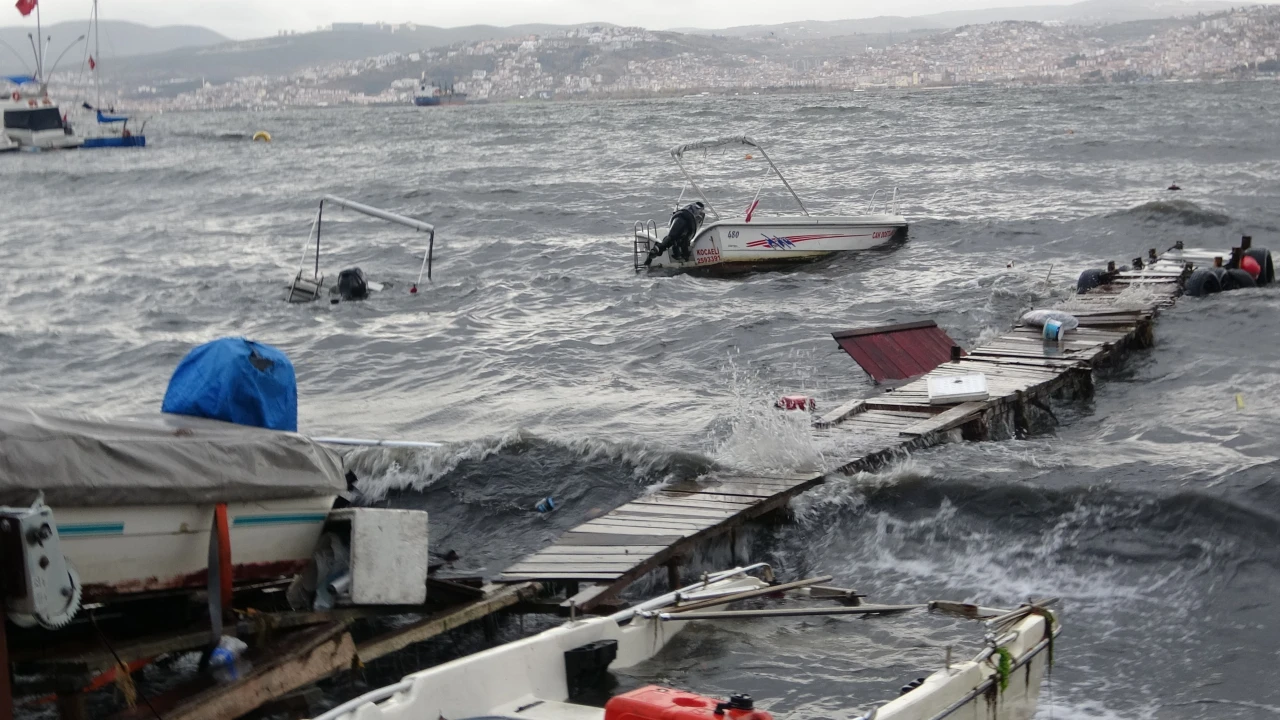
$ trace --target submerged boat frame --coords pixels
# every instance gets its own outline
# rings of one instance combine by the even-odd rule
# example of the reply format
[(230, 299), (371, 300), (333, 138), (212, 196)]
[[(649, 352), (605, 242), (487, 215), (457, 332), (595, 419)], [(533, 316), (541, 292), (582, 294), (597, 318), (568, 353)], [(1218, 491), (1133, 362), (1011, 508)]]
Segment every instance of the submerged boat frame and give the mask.
[(1061, 628), (1047, 606), (1052, 599), (1007, 611), (960, 603), (934, 602), (927, 605), (862, 605), (856, 596), (843, 595), (844, 607), (724, 611), (730, 603), (790, 589), (812, 593), (810, 597), (837, 597), (818, 594), (818, 579), (776, 585), (750, 574), (761, 570), (771, 579), (772, 568), (760, 563), (704, 576), (704, 581), (605, 617), (574, 619), (556, 628), (408, 675), (397, 683), (374, 690), (317, 716), (315, 720), (432, 720), (438, 718), (495, 717), (513, 720), (604, 720), (607, 710), (573, 702), (576, 696), (589, 696), (580, 671), (585, 656), (594, 656), (597, 682), (606, 668), (626, 668), (651, 659), (687, 624), (701, 620), (797, 615), (848, 614), (869, 615), (896, 614), (925, 608), (985, 622), (987, 647), (971, 659), (952, 663), (948, 647), (943, 668), (903, 688), (900, 696), (876, 708), (860, 720), (941, 720), (945, 718), (991, 718), (995, 720), (1029, 720), (1034, 714), (1042, 679), (1049, 663), (1053, 638)]
[[(321, 236), (325, 203), (336, 205), (365, 215), (401, 225), (428, 234), (428, 245), (425, 250), (421, 270), (411, 292), (415, 292), (424, 275), (430, 282), (431, 276), (435, 231), (433, 224), (333, 195), (324, 195), (321, 199), (309, 235), (303, 245), (297, 271), (287, 290), (286, 301), (291, 303), (310, 302), (318, 299), (324, 287), (325, 277), (320, 271)], [(308, 255), (314, 242), (314, 262), (312, 278), (304, 277)]]
[[(701, 269), (725, 271), (756, 269), (822, 258), (837, 252), (873, 249), (906, 237), (908, 223), (900, 213), (897, 187), (882, 197), (881, 190), (876, 190), (863, 214), (848, 216), (814, 216), (761, 144), (747, 136), (732, 136), (680, 145), (669, 151), (686, 181), (712, 220), (700, 226), (690, 242), (690, 258), (682, 261), (673, 259), (669, 250), (660, 254), (647, 266), (644, 261), (660, 241), (658, 224), (653, 220), (636, 222), (633, 227), (633, 260), (636, 270), (680, 270)], [(800, 215), (753, 216), (759, 192), (742, 218), (724, 218), (684, 164), (684, 157), (687, 152), (725, 147), (739, 145), (754, 149), (767, 163), (799, 207)], [(683, 189), (676, 208), (684, 199)]]

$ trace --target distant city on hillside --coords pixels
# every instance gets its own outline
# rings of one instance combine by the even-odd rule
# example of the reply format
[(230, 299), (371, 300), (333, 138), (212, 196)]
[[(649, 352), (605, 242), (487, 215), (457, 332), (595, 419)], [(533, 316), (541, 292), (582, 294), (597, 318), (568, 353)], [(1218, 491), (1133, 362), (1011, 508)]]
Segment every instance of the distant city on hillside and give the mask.
[[(114, 64), (117, 99), (134, 108), (161, 110), (391, 104), (408, 104), (421, 85), (447, 87), (477, 102), (647, 97), (701, 93), (742, 94), (813, 90), (829, 91), (981, 85), (1015, 86), (1061, 84), (1178, 82), (1223, 79), (1275, 79), (1279, 70), (1280, 6), (1257, 6), (1195, 16), (1088, 25), (1059, 21), (1008, 21), (902, 32), (827, 36), (766, 31), (754, 34), (676, 33), (604, 25), (564, 28), (541, 27), (504, 38), (502, 28), (442, 29), (412, 25), (339, 23), (320, 31), (122, 59)], [(62, 72), (52, 79), (55, 93), (73, 96), (88, 90), (84, 73)], [(409, 48), (420, 39), (450, 37), (462, 37), (444, 46)], [(261, 67), (290, 67), (275, 73), (262, 73)], [(332, 59), (339, 51), (361, 56)]]

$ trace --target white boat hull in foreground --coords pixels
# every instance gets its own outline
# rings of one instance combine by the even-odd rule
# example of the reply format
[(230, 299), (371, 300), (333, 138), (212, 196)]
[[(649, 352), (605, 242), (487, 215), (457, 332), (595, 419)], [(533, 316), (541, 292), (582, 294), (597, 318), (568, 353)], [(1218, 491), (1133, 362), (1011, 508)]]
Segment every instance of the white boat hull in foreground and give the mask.
[[(376, 690), (319, 716), (316, 720), (427, 720), (496, 717), (518, 720), (605, 720), (607, 709), (571, 703), (565, 652), (603, 641), (616, 641), (616, 657), (608, 668), (623, 669), (654, 657), (689, 621), (673, 621), (671, 613), (629, 611), (606, 617), (570, 622), (539, 634), (415, 673), (394, 685)], [(957, 662), (930, 675), (924, 683), (868, 714), (876, 720), (929, 720), (947, 718), (982, 720), (1028, 720), (1034, 714), (1042, 677), (1049, 658), (1045, 616), (1028, 613), (1000, 637), (1000, 647), (1008, 651), (1011, 663), (1002, 689), (998, 670), (999, 654), (989, 649), (973, 660)], [(720, 581), (686, 590), (685, 594), (762, 588), (767, 584), (738, 570), (719, 574)], [(639, 606), (654, 609), (661, 599)], [(673, 596), (665, 597), (669, 608)]]
[[(102, 600), (135, 593), (199, 588), (206, 586), (210, 539), (214, 521), (214, 503), (182, 505), (94, 507), (58, 507), (57, 528), (63, 553), (79, 574), (87, 601)], [(237, 581), (261, 580), (293, 575), (309, 563), (336, 495), (226, 504), (234, 576)]]

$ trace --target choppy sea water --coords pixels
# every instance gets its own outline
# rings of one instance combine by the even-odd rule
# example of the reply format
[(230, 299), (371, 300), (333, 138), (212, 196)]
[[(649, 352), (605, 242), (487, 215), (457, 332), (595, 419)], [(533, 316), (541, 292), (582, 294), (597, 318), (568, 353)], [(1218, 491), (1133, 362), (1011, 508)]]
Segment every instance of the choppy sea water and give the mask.
[[(717, 466), (759, 469), (833, 466), (841, 457), (769, 406), (782, 392), (810, 392), (824, 408), (876, 391), (828, 334), (843, 327), (933, 318), (966, 346), (1006, 328), (1021, 310), (1069, 296), (1078, 270), (1174, 244), (1227, 247), (1245, 233), (1258, 245), (1280, 248), (1280, 85), (1255, 83), (698, 98), (637, 102), (164, 114), (147, 124), (148, 149), (0, 156), (0, 400), (113, 413), (157, 410), (172, 367), (194, 343), (242, 334), (287, 350), (299, 372), (301, 425), (315, 433), (448, 441), (441, 452), (362, 453), (355, 457), (367, 501), (430, 509), (433, 547), (458, 551), (461, 574), (490, 574), (577, 523), (663, 482), (692, 477)], [(933, 448), (875, 474), (839, 479), (797, 501), (791, 522), (758, 529), (739, 552), (771, 562), (787, 577), (828, 574), (884, 603), (949, 599), (998, 604), (1059, 595), (1065, 626), (1040, 718), (1248, 718), (1280, 715), (1280, 632), (1275, 621), (1280, 585), (1280, 409), (1280, 294), (1263, 289), (1181, 301), (1158, 322), (1156, 343), (1098, 381), (1096, 397), (1060, 412), (1057, 430), (1024, 440)], [(912, 231), (904, 246), (782, 271), (727, 279), (637, 276), (631, 269), (629, 230), (636, 219), (666, 219), (683, 182), (665, 150), (678, 142), (732, 133), (758, 138), (815, 212), (858, 212), (876, 188), (898, 188)], [(683, 635), (672, 652), (625, 681), (665, 680), (710, 694), (743, 689), (788, 718), (846, 718), (896, 694), (898, 686), (941, 664), (945, 645), (979, 640), (976, 627), (935, 618), (908, 620), (793, 619), (704, 625)], [(424, 238), (351, 213), (326, 211), (322, 265), (331, 274), (354, 264), (388, 287), (365, 303), (289, 305), (281, 301), (321, 195), (328, 192), (431, 221), (439, 227), (433, 283), (411, 294)], [(788, 210), (787, 197), (759, 161), (736, 151), (695, 159), (713, 199), (737, 211), (763, 186), (761, 210)], [(550, 494), (561, 509), (541, 515), (531, 507)], [(271, 144), (249, 142), (257, 129), (271, 131)]]

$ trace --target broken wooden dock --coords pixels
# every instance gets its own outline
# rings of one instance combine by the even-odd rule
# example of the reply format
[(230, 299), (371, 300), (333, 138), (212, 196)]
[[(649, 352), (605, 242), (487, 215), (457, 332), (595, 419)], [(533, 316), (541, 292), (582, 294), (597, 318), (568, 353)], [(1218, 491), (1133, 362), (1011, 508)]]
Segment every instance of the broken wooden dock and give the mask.
[[(517, 609), (571, 613), (620, 603), (621, 592), (649, 574), (665, 570), (672, 586), (680, 585), (680, 569), (702, 542), (731, 535), (746, 523), (783, 508), (794, 497), (826, 481), (826, 474), (812, 473), (725, 473), (664, 487), (572, 528), (551, 545), (518, 560), (490, 584), (469, 589), (447, 579), (428, 586), (431, 607), (335, 610), (328, 612), (268, 612), (242, 617), (236, 630), (243, 636), (272, 633), (276, 640), (258, 644), (266, 653), (254, 657), (255, 669), (246, 678), (228, 685), (185, 687), (120, 716), (132, 719), (163, 713), (166, 718), (236, 717), (271, 704), (297, 688), (469, 623), (492, 622), (496, 614)], [(840, 453), (835, 474), (872, 470), (912, 451), (958, 439), (981, 440), (1027, 435), (1054, 418), (1053, 404), (1092, 394), (1094, 371), (1117, 362), (1130, 349), (1151, 347), (1156, 314), (1179, 296), (1192, 270), (1241, 254), (1187, 250), (1178, 246), (1146, 263), (1135, 261), (1132, 269), (1107, 268), (1101, 284), (1056, 306), (1074, 315), (1081, 325), (1062, 341), (1045, 341), (1040, 329), (1020, 325), (965, 354), (953, 347), (948, 363), (929, 322), (894, 329), (927, 329), (930, 334), (927, 354), (898, 343), (869, 343), (863, 347), (878, 373), (905, 366), (910, 382), (873, 396), (852, 400), (815, 419), (812, 431)], [(26, 688), (56, 698), (62, 718), (85, 717), (84, 693), (122, 665), (130, 671), (160, 655), (207, 646), (210, 635), (206, 626), (154, 637), (111, 638), (109, 627), (83, 639), (83, 649), (35, 644), (16, 651), (11, 659), (57, 679), (51, 686)], [(984, 374), (989, 394), (985, 400), (942, 405), (929, 402), (928, 378)], [(363, 617), (387, 612), (414, 613), (419, 619), (357, 644), (349, 626)], [(535, 601), (548, 587), (565, 592), (565, 601)], [(864, 337), (864, 331), (841, 331), (837, 339)]]
[[(1118, 361), (1127, 351), (1153, 345), (1153, 323), (1160, 309), (1174, 303), (1193, 268), (1209, 266), (1239, 254), (1183, 249), (1181, 243), (1160, 256), (1152, 250), (1146, 262), (1136, 259), (1131, 268), (1108, 267), (1102, 274), (1102, 284), (1051, 308), (1070, 312), (1081, 324), (1061, 341), (1045, 341), (1041, 328), (1018, 324), (1008, 332), (965, 353), (953, 349), (951, 362), (942, 362), (931, 322), (900, 325), (890, 329), (919, 329), (929, 334), (921, 352), (891, 343), (866, 346), (878, 371), (896, 365), (930, 370), (914, 380), (873, 397), (852, 400), (815, 419), (813, 432), (838, 450), (842, 459), (832, 472), (847, 473), (872, 470), (908, 453), (955, 439), (982, 440), (1028, 435), (1055, 420), (1052, 404), (1092, 395), (1094, 371)], [(499, 582), (535, 581), (567, 586), (571, 604), (586, 610), (615, 599), (627, 586), (649, 573), (667, 567), (673, 587), (678, 585), (678, 566), (696, 544), (730, 533), (748, 521), (784, 506), (791, 498), (825, 481), (825, 474), (715, 476), (662, 489), (573, 528), (551, 546), (523, 558), (500, 575)], [(928, 379), (982, 373), (988, 385), (988, 399), (942, 405), (929, 402)], [(835, 332), (837, 340), (865, 335), (861, 330)]]

